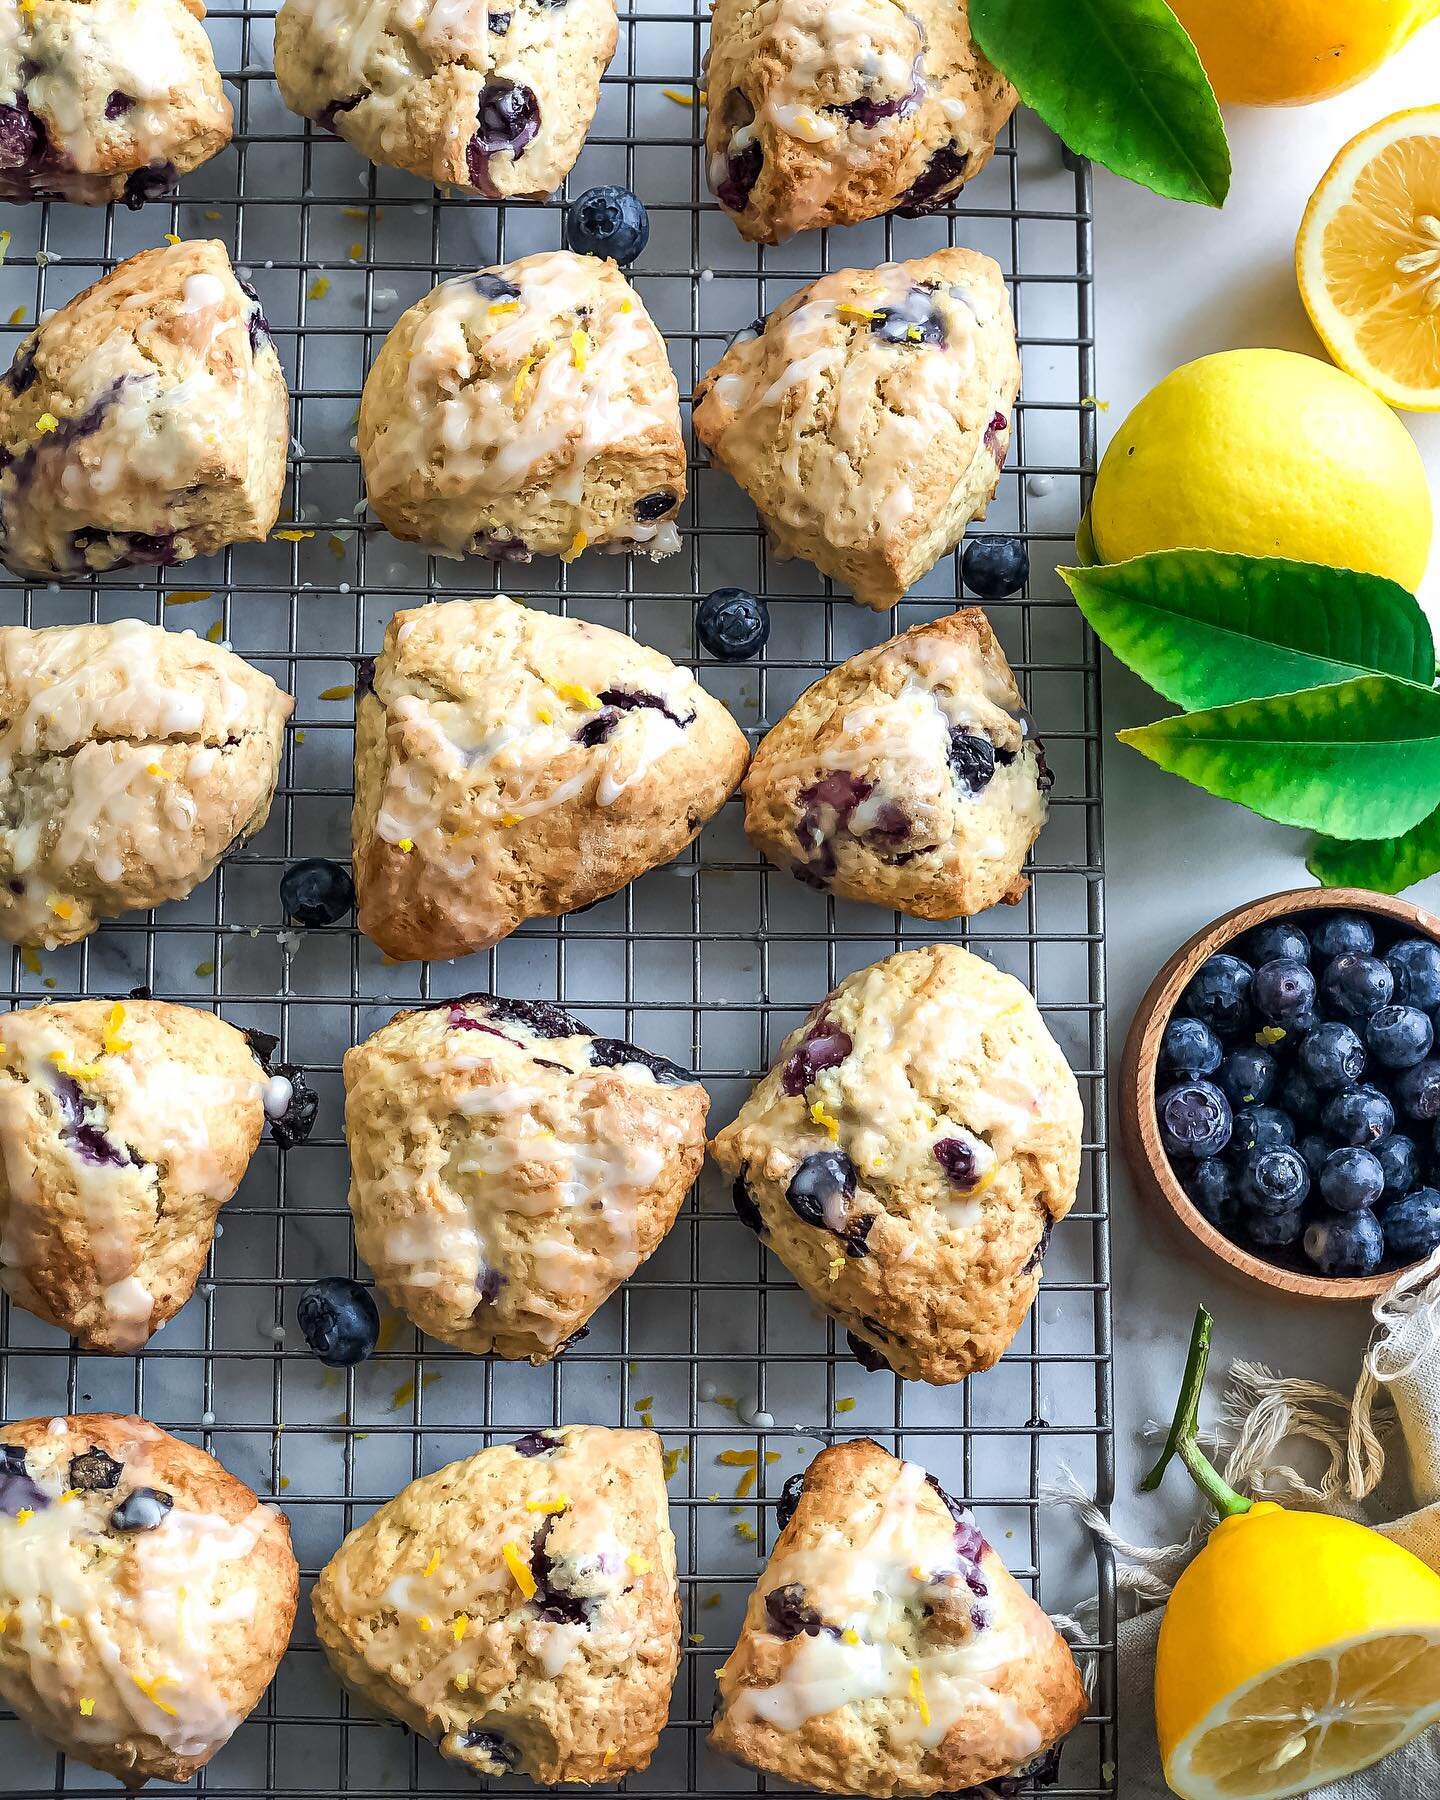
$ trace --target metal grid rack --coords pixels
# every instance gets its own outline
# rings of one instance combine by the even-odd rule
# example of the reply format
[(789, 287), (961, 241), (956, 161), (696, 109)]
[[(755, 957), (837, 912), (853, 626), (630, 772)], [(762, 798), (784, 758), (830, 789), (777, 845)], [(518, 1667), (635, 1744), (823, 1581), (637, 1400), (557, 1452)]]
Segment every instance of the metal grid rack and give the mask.
[[(469, 202), (368, 164), (284, 111), (271, 75), (272, 10), (220, 7), (208, 22), (237, 118), (230, 150), (184, 181), (182, 200), (135, 213), (49, 204), (3, 210), (11, 240), (0, 280), (6, 345), (117, 261), (170, 233), (219, 237), (260, 292), (292, 387), (294, 440), (284, 517), (312, 536), (241, 547), (180, 568), (41, 590), (0, 582), (0, 620), (37, 625), (128, 616), (219, 634), (298, 697), (275, 804), (265, 829), (185, 901), (111, 923), (78, 948), (12, 959), (10, 1004), (150, 990), (271, 1031), (312, 1074), (323, 1108), (310, 1143), (284, 1155), (265, 1144), (228, 1209), (199, 1293), (139, 1358), (88, 1357), (6, 1302), (0, 1400), (6, 1417), (61, 1410), (135, 1410), (200, 1443), (288, 1512), (307, 1585), (348, 1528), (410, 1479), (491, 1440), (551, 1422), (652, 1420), (680, 1459), (669, 1487), (683, 1579), (685, 1656), (661, 1750), (630, 1792), (749, 1795), (766, 1784), (704, 1748), (713, 1681), (773, 1535), (779, 1484), (833, 1437), (864, 1433), (923, 1462), (963, 1495), (1015, 1573), (1054, 1612), (1099, 1592), (1092, 1713), (1068, 1746), (1055, 1800), (1116, 1793), (1113, 1572), (1044, 1490), (1065, 1466), (1105, 1501), (1112, 1481), (1099, 677), (1093, 644), (1057, 579), (1095, 458), (1089, 178), (1030, 117), (1010, 124), (993, 163), (950, 215), (809, 235), (770, 253), (747, 247), (705, 194), (696, 95), (708, 13), (690, 0), (645, 0), (628, 10), (591, 136), (565, 191), (624, 181), (649, 204), (654, 235), (632, 276), (666, 337), (685, 397), (734, 330), (822, 271), (964, 242), (997, 256), (1012, 284), (1026, 375), (1012, 457), (985, 530), (1025, 533), (1033, 565), (1027, 597), (989, 607), (1058, 775), (1026, 902), (981, 916), (954, 935), (1027, 982), (1075, 1069), (1086, 1105), (1086, 1158), (1078, 1207), (1054, 1238), (1038, 1303), (1000, 1366), (957, 1389), (933, 1390), (866, 1373), (735, 1217), (711, 1169), (663, 1246), (596, 1318), (590, 1336), (545, 1370), (478, 1360), (439, 1347), (390, 1317), (375, 1358), (341, 1378), (310, 1357), (294, 1323), (296, 1291), (317, 1274), (355, 1270), (341, 1126), (340, 1054), (406, 1001), (481, 988), (564, 1001), (600, 1031), (621, 1032), (695, 1067), (713, 1094), (712, 1129), (730, 1117), (786, 1030), (845, 972), (948, 931), (814, 894), (756, 859), (732, 802), (684, 858), (580, 916), (535, 922), (488, 954), (455, 964), (390, 967), (354, 930), (284, 931), (277, 876), (295, 855), (348, 855), (351, 683), (393, 609), (431, 597), (505, 590), (624, 630), (690, 664), (756, 738), (802, 688), (843, 657), (957, 601), (960, 558), (947, 559), (888, 619), (836, 598), (808, 565), (771, 561), (749, 505), (720, 473), (693, 465), (681, 556), (657, 565), (617, 558), (511, 568), (434, 561), (365, 520), (352, 432), (363, 374), (400, 311), (445, 276), (560, 242), (562, 207)], [(422, 1742), (347, 1705), (327, 1674), (303, 1599), (293, 1646), (263, 1704), (193, 1786), (228, 1800), (447, 1795), (476, 1785)], [(692, 597), (729, 582), (766, 594), (775, 626), (761, 662), (727, 667), (696, 652)], [(116, 1784), (50, 1753), (10, 1717), (0, 1718), (0, 1793), (111, 1795)], [(721, 1449), (760, 1452), (759, 1488), (741, 1500)]]

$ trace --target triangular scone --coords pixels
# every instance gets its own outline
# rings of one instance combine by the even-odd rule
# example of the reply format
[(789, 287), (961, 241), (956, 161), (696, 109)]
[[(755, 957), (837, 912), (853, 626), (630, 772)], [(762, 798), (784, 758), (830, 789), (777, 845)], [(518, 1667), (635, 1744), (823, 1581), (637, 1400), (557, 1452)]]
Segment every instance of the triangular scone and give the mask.
[(692, 1074), (625, 1041), (597, 1036), (556, 1005), (476, 995), (401, 1014), (345, 1056), (346, 1124), (357, 1247), (388, 1299), (423, 1331), (462, 1349), (543, 1363), (560, 1351), (665, 1236), (703, 1162), (708, 1093)]
[(33, 1418), (0, 1428), (0, 1695), (25, 1723), (68, 1755), (116, 1777), (130, 1790), (151, 1779), (183, 1783), (214, 1756), (257, 1705), (288, 1646), (295, 1613), (299, 1575), (285, 1518), (203, 1451), (136, 1417), (96, 1414)]
[(908, 1378), (946, 1385), (992, 1365), (1010, 1343), (1035, 1297), (1051, 1228), (1074, 1204), (1080, 1165), (1083, 1113), (1074, 1076), (1021, 982), (956, 945), (937, 944), (901, 952), (847, 977), (782, 1044), (775, 1064), (710, 1150), (734, 1183), (735, 1207), (817, 1304), (848, 1328), (857, 1356)]
[(169, 632), (136, 619), (107, 624), (0, 628), (0, 791), (0, 939), (49, 947), (77, 942), (95, 929), (100, 918), (186, 896), (209, 875), (224, 855), (260, 828), (269, 812), (293, 700), (266, 674), (192, 632)]
[(982, 517), (996, 490), (1008, 447), (1020, 372), (1013, 317), (1001, 269), (993, 260), (968, 249), (946, 248), (912, 261), (829, 274), (791, 296), (755, 331), (736, 340), (696, 387), (694, 431), (713, 457), (749, 494), (780, 555), (805, 558), (872, 608), (889, 608), (963, 537), (970, 520)]
[(449, 958), (493, 945), (528, 918), (569, 912), (604, 897), (679, 854), (735, 788), (748, 762), (748, 742), (724, 706), (705, 691), (690, 672), (616, 630), (547, 613), (498, 597), (435, 604), (395, 614), (357, 706), (353, 845), (360, 928), (394, 959)]
[(710, 1741), (715, 1748), (769, 1775), (824, 1792), (882, 1797), (946, 1794), (1024, 1772), (1038, 1763), (1083, 1718), (1088, 1701), (1071, 1653), (1045, 1614), (1014, 1580), (966, 1511), (920, 1468), (861, 1438), (825, 1450), (811, 1463), (785, 1528), (750, 1599), (737, 1646), (718, 1673), (719, 1701)]
[(208, 1012), (155, 1001), (59, 1003), (8, 1013), (0, 1023), (0, 1283), (13, 1300), (76, 1338), (83, 1350), (135, 1351), (189, 1299), (211, 1246), (218, 1209), (233, 1196), (262, 1134), (268, 1081), (244, 1033)]
[(679, 1603), (660, 1440), (653, 1432), (573, 1426), (496, 1445), (411, 1483), (348, 1536), (315, 1583), (313, 1602), (318, 1636), (337, 1675), (355, 1694), (405, 1723), (475, 1774), (523, 1773), (538, 1783), (609, 1782), (648, 1765), (665, 1720), (679, 1659)]

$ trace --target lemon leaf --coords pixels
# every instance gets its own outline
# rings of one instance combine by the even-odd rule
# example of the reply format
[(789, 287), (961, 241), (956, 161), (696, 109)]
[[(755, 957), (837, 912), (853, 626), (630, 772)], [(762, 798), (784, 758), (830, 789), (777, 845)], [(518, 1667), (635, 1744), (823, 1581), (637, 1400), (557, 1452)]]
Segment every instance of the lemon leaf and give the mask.
[(1440, 792), (1440, 693), (1384, 675), (1370, 675), (1299, 693), (1272, 696), (1180, 715), (1118, 734), (1122, 740), (1162, 768), (1219, 797), (1236, 802), (1275, 822), (1323, 831), (1344, 839), (1385, 839), (1408, 833), (1433, 811)]
[(1059, 571), (1094, 631), (1115, 655), (1167, 700), (1186, 708), (1206, 708), (1334, 684), (1368, 674), (1382, 674), (1429, 688), (1435, 674), (1435, 649), (1429, 621), (1413, 594), (1384, 577), (1284, 560), (1193, 550), (1159, 552), (1117, 564)]
[(1100, 563), (1100, 559), (1094, 539), (1090, 509), (1088, 507), (1081, 518), (1075, 537), (1076, 553), (1082, 565), (1088, 568)]
[(970, 28), (987, 57), (1008, 77), (1024, 99), (1072, 150), (1166, 197), (1219, 207), (1231, 187), (1231, 155), (1219, 106), (1195, 48), (1170, 7), (1161, 0), (969, 0)]
[(1308, 869), (1326, 887), (1357, 886), (1385, 893), (1398, 893), (1440, 872), (1440, 808), (1401, 836), (1375, 841), (1348, 842), (1322, 836), (1316, 839), (1307, 862)]

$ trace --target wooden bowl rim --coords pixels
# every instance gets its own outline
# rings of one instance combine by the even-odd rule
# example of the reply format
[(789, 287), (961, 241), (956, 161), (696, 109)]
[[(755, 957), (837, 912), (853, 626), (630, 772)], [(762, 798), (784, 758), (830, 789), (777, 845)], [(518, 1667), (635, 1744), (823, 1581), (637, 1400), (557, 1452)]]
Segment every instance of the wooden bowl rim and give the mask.
[(1135, 1185), (1151, 1200), (1161, 1199), (1188, 1234), (1239, 1274), (1285, 1294), (1306, 1300), (1355, 1302), (1383, 1295), (1407, 1270), (1400, 1269), (1358, 1278), (1332, 1278), (1305, 1274), (1273, 1264), (1233, 1242), (1205, 1219), (1186, 1195), (1158, 1142), (1158, 1121), (1155, 1110), (1156, 1077), (1161, 1036), (1182, 991), (1204, 960), (1256, 926), (1284, 914), (1342, 909), (1380, 915), (1440, 943), (1440, 918), (1404, 899), (1356, 888), (1301, 888), (1282, 891), (1232, 908), (1192, 935), (1163, 964), (1138, 1005), (1123, 1050), (1119, 1104), (1122, 1143)]

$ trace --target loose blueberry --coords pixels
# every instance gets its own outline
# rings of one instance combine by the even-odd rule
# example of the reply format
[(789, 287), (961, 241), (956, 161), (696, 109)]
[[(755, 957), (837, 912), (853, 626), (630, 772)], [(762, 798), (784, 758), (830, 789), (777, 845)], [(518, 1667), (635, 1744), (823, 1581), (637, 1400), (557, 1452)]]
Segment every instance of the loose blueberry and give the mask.
[(765, 1596), (764, 1603), (771, 1633), (787, 1641), (803, 1635), (818, 1637), (827, 1629), (819, 1613), (805, 1601), (805, 1589), (797, 1582), (770, 1591)]
[(1201, 1158), (1218, 1154), (1229, 1141), (1233, 1125), (1230, 1104), (1223, 1091), (1208, 1081), (1196, 1080), (1173, 1087), (1157, 1099), (1157, 1112), (1162, 1141), (1168, 1155)]
[(1421, 1172), (1419, 1151), (1411, 1137), (1398, 1133), (1392, 1133), (1372, 1147), (1372, 1153), (1380, 1163), (1384, 1177), (1386, 1195), (1392, 1199), (1404, 1196), (1419, 1185)]
[(1319, 1133), (1310, 1133), (1300, 1138), (1296, 1146), (1313, 1178), (1317, 1177), (1332, 1153), (1333, 1148), (1329, 1139)]
[(1397, 942), (1387, 951), (1385, 959), (1394, 976), (1396, 1000), (1404, 1004), (1416, 1006), (1428, 1012), (1440, 1007), (1440, 947), (1430, 940), (1418, 939), (1405, 939)]
[(107, 1491), (116, 1487), (123, 1473), (123, 1465), (98, 1448), (93, 1448), (72, 1458), (70, 1463), (68, 1481), (69, 1486), (84, 1491)]
[(1184, 1016), (1175, 1016), (1170, 1019), (1163, 1034), (1159, 1054), (1159, 1065), (1162, 1071), (1180, 1076), (1198, 1077), (1212, 1075), (1219, 1069), (1223, 1054), (1223, 1048), (1217, 1035), (1199, 1020)]
[(1388, 965), (1372, 955), (1359, 952), (1346, 952), (1334, 958), (1326, 967), (1321, 978), (1322, 999), (1331, 1015), (1357, 1020), (1365, 1019), (1390, 1003), (1394, 988), (1394, 976)]
[(1269, 1213), (1254, 1209), (1248, 1210), (1243, 1221), (1243, 1230), (1248, 1241), (1258, 1248), (1267, 1249), (1289, 1248), (1297, 1243), (1304, 1228), (1305, 1210), (1304, 1206), (1296, 1206), (1284, 1211)]
[(645, 249), (651, 233), (647, 210), (632, 190), (617, 186), (599, 186), (582, 193), (567, 209), (565, 224), (566, 242), (570, 250), (578, 254), (610, 258), (623, 267), (633, 263)]
[(1222, 952), (1211, 956), (1199, 969), (1182, 996), (1181, 1005), (1191, 1016), (1198, 1018), (1223, 1037), (1236, 1035), (1244, 1029), (1249, 1017), (1249, 996), (1254, 974), (1250, 966), (1235, 956)]
[(1259, 1016), (1269, 1024), (1290, 1031), (1302, 1031), (1310, 1028), (1314, 1021), (1317, 984), (1311, 970), (1297, 959), (1274, 959), (1257, 968), (1251, 990), (1252, 1003)]
[(950, 732), (947, 758), (953, 779), (960, 792), (967, 797), (975, 798), (988, 787), (993, 778), (996, 764), (996, 750), (989, 740), (980, 735), (953, 728)]
[(1311, 953), (1310, 941), (1303, 928), (1295, 921), (1282, 919), (1260, 925), (1245, 935), (1240, 944), (1241, 951), (1257, 970), (1265, 964), (1274, 961), (1291, 961), (1309, 965)]
[(109, 1523), (112, 1529), (124, 1533), (148, 1532), (159, 1528), (174, 1505), (172, 1494), (147, 1487), (138, 1487), (125, 1497), (111, 1513)]
[(1231, 1224), (1236, 1216), (1236, 1203), (1233, 1173), (1221, 1157), (1212, 1157), (1195, 1162), (1181, 1176), (1182, 1187), (1197, 1209), (1212, 1225), (1223, 1228)]
[(1016, 537), (982, 537), (972, 539), (967, 543), (962, 560), (963, 582), (970, 590), (983, 598), (994, 599), (1006, 598), (1018, 592), (1028, 580), (1030, 571), (1028, 549), (1023, 539)]
[(757, 654), (767, 641), (770, 631), (770, 618), (765, 603), (752, 593), (739, 588), (728, 587), (714, 590), (703, 599), (696, 611), (696, 630), (702, 647), (711, 655), (726, 661), (743, 660)]
[(1289, 1115), (1280, 1109), (1261, 1104), (1240, 1108), (1235, 1112), (1232, 1133), (1228, 1148), (1232, 1154), (1243, 1154), (1256, 1149), (1280, 1148), (1294, 1144), (1296, 1135), (1294, 1125)]
[(1329, 1021), (1318, 1025), (1304, 1036), (1298, 1048), (1297, 1060), (1300, 1072), (1318, 1089), (1323, 1091), (1347, 1086), (1359, 1080), (1366, 1067), (1365, 1047), (1354, 1030), (1342, 1022)]
[(1276, 1098), (1277, 1104), (1299, 1124), (1309, 1124), (1318, 1120), (1321, 1106), (1320, 1094), (1307, 1076), (1298, 1067), (1286, 1071)]
[(346, 869), (336, 862), (317, 857), (304, 859), (289, 866), (280, 879), (280, 897), (283, 911), (288, 920), (305, 927), (320, 927), (334, 924), (352, 910), (355, 902), (355, 891), (351, 877)]
[(380, 1324), (378, 1310), (370, 1291), (346, 1277), (325, 1277), (311, 1283), (302, 1291), (298, 1306), (298, 1323), (311, 1349), (326, 1366), (345, 1367), (364, 1361), (375, 1350)]
[(777, 1520), (781, 1531), (785, 1528), (793, 1517), (803, 1490), (805, 1478), (805, 1471), (799, 1471), (788, 1477), (783, 1484), (776, 1506)]
[(1264, 1104), (1273, 1091), (1278, 1075), (1278, 1065), (1274, 1056), (1262, 1048), (1243, 1045), (1226, 1055), (1216, 1080), (1236, 1107)]
[(1338, 1277), (1367, 1276), (1377, 1269), (1385, 1253), (1386, 1244), (1381, 1225), (1372, 1211), (1363, 1208), (1352, 1212), (1324, 1214), (1305, 1227), (1303, 1238), (1304, 1254), (1323, 1275)]
[(1402, 1264), (1420, 1261), (1440, 1247), (1440, 1192), (1432, 1187), (1420, 1187), (1388, 1204), (1379, 1215), (1387, 1253)]
[(1377, 1061), (1388, 1068), (1403, 1069), (1415, 1066), (1427, 1057), (1434, 1043), (1434, 1028), (1427, 1014), (1413, 1005), (1398, 1004), (1383, 1006), (1372, 1013), (1366, 1023), (1365, 1038), (1369, 1050)]
[(1375, 949), (1374, 931), (1369, 921), (1359, 915), (1336, 911), (1325, 914), (1311, 932), (1311, 940), (1315, 954), (1323, 960), (1344, 954), (1356, 952), (1369, 955)]
[(1369, 1147), (1394, 1130), (1395, 1114), (1391, 1099), (1374, 1085), (1364, 1085), (1334, 1093), (1327, 1099), (1322, 1110), (1323, 1128), (1342, 1144), (1358, 1147)]
[(1430, 1058), (1415, 1066), (1400, 1072), (1394, 1083), (1395, 1095), (1401, 1109), (1411, 1120), (1428, 1121), (1440, 1118), (1440, 1059)]
[(1241, 1205), (1252, 1211), (1268, 1213), (1281, 1213), (1300, 1206), (1309, 1192), (1310, 1176), (1304, 1160), (1293, 1147), (1253, 1150), (1245, 1159), (1240, 1171), (1237, 1187), (1237, 1197)]
[(828, 1227), (827, 1208), (837, 1220), (855, 1191), (857, 1172), (851, 1160), (840, 1151), (824, 1151), (811, 1154), (802, 1161), (789, 1183), (785, 1194), (789, 1205), (805, 1223), (822, 1228)]
[(1321, 1170), (1318, 1183), (1320, 1193), (1325, 1202), (1335, 1211), (1353, 1211), (1363, 1207), (1373, 1207), (1380, 1199), (1385, 1187), (1384, 1169), (1377, 1157), (1367, 1149), (1345, 1146), (1332, 1152)]

